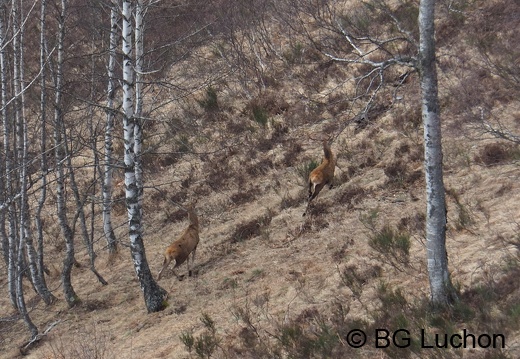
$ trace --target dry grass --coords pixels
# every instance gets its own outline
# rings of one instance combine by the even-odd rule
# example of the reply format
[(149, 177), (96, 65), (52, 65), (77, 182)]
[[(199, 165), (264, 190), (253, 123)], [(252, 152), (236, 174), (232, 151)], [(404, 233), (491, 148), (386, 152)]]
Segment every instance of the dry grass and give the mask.
[[(453, 280), (461, 294), (461, 303), (445, 312), (431, 313), (427, 305), (429, 288), (425, 257), (425, 213), (420, 116), (417, 82), (413, 75), (400, 91), (404, 100), (392, 106), (381, 104), (366, 127), (349, 126), (335, 138), (338, 150), (338, 183), (312, 203), (308, 217), (304, 219), (305, 193), (299, 168), (322, 154), (308, 135), (343, 128), (335, 122), (323, 123), (333, 114), (341, 124), (350, 108), (340, 92), (326, 97), (330, 103), (323, 104), (323, 91), (336, 87), (350, 72), (337, 64), (325, 62), (317, 68), (327, 72), (327, 80), (320, 84), (313, 72), (300, 63), (301, 48), (290, 51), (295, 73), (300, 69), (309, 81), (309, 88), (288, 76), (276, 90), (246, 101), (209, 89), (198, 97), (202, 125), (188, 142), (190, 150), (203, 155), (191, 155), (178, 143), (180, 136), (156, 149), (159, 154), (173, 149), (181, 154), (159, 156), (149, 162), (162, 168), (146, 177), (147, 183), (162, 184), (161, 191), (145, 191), (145, 241), (147, 258), (153, 273), (161, 266), (163, 249), (185, 228), (185, 214), (170, 203), (186, 204), (192, 197), (198, 198), (201, 229), (194, 276), (181, 282), (169, 277), (160, 283), (169, 291), (168, 307), (162, 312), (147, 315), (128, 249), (122, 245), (117, 259), (109, 264), (100, 230), (96, 232), (99, 271), (110, 284), (101, 287), (88, 269), (87, 253), (78, 238), (77, 259), (83, 266), (73, 268), (73, 284), (82, 304), (72, 310), (65, 306), (58, 277), (63, 254), (58, 230), (49, 225), (47, 260), (54, 274), (46, 279), (59, 301), (48, 308), (36, 298), (28, 282), (24, 283), (33, 321), (43, 330), (54, 321), (61, 320), (26, 358), (197, 358), (196, 344), (205, 357), (226, 358), (292, 357), (297, 358), (365, 358), (430, 357), (515, 358), (520, 356), (520, 316), (518, 199), (520, 195), (516, 149), (506, 144), (474, 141), (478, 135), (460, 104), (450, 100), (459, 88), (457, 73), (466, 69), (446, 67), (440, 74), (445, 152), (448, 211), (447, 251)], [(416, 335), (421, 328), (441, 333), (452, 333), (467, 328), (476, 333), (504, 332), (508, 344), (505, 350), (420, 350), (416, 347), (379, 350), (372, 345), (356, 350), (345, 345), (345, 337), (353, 327), (365, 330), (406, 328)], [(6, 277), (0, 278), (0, 351), (5, 358), (18, 357), (18, 348), (28, 335), (21, 320), (15, 320), (6, 291)], [(462, 38), (466, 30), (459, 18), (442, 20), (440, 54), (451, 51), (462, 57), (471, 58)], [(115, 210), (118, 239), (126, 243), (125, 208), (118, 204)], [(395, 251), (394, 236), (406, 235), (410, 245), (385, 262), (384, 251)], [(387, 242), (373, 242), (376, 234), (386, 228), (393, 237)], [(501, 104), (499, 116), (513, 123), (514, 113)], [(517, 109), (518, 96), (498, 99)], [(305, 101), (295, 89), (304, 89), (314, 101)], [(461, 137), (456, 129), (462, 127), (475, 137)], [(191, 354), (186, 345), (190, 334), (194, 338)], [(399, 14), (407, 19), (409, 14), (402, 8)]]

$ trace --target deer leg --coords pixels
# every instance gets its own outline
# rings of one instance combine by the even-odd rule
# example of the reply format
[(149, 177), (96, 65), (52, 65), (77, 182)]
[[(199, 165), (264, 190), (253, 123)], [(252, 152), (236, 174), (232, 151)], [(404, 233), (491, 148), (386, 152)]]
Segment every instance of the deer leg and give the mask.
[(314, 190), (312, 194), (309, 199), (309, 202), (318, 196), (318, 195), (325, 185), (325, 183), (319, 183), (314, 186)]
[(304, 216), (305, 216), (312, 200), (317, 197), (317, 196), (325, 185), (325, 183), (321, 183), (317, 184), (313, 184), (313, 187), (310, 187), (309, 197), (306, 209), (303, 215)]
[(163, 260), (163, 265), (161, 269), (158, 274), (157, 279), (157, 281), (160, 280), (161, 276), (162, 276), (162, 272), (167, 268), (171, 261), (172, 260), (165, 257), (164, 262)]
[[(196, 247), (195, 247), (192, 252), (191, 255), (192, 264), (192, 268), (193, 268), (195, 259), (196, 251)], [(188, 273), (190, 277), (191, 275), (192, 277), (192, 270), (189, 269)], [(189, 262), (189, 259), (188, 260)]]

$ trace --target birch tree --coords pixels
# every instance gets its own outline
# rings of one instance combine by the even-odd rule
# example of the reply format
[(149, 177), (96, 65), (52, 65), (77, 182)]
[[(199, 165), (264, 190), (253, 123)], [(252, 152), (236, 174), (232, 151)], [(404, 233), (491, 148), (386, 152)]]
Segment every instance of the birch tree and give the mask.
[[(80, 230), (89, 258), (90, 270), (96, 277), (101, 284), (107, 285), (108, 283), (97, 270), (95, 264), (97, 256), (94, 246), (94, 235), (96, 218), (95, 203), (94, 199), (98, 180), (98, 174), (100, 170), (99, 162), (98, 139), (98, 127), (95, 114), (97, 93), (96, 92), (96, 76), (97, 72), (96, 65), (96, 56), (90, 55), (90, 73), (89, 86), (90, 84), (87, 112), (89, 127), (88, 143), (91, 151), (93, 160), (92, 173), (93, 178), (85, 193), (80, 193), (80, 187), (76, 179), (75, 168), (72, 161), (75, 140), (79, 137), (82, 141), (82, 135), (70, 136), (67, 148), (67, 164), (70, 182), (70, 188), (72, 189), (76, 205), (76, 213), (73, 222), (75, 225), (79, 219)], [(96, 44), (98, 40), (95, 32), (91, 32), (91, 44), (92, 54), (95, 54)], [(85, 212), (85, 205), (90, 198), (90, 232), (87, 224), (87, 216)]]
[[(3, 129), (3, 143), (5, 158), (5, 187), (3, 190), (6, 200), (14, 195), (13, 182), (13, 162), (12, 137), (12, 124), (7, 110), (8, 104), (8, 76), (7, 59), (8, 61), (7, 50), (8, 42), (7, 37), (6, 22), (8, 10), (6, 0), (1, 2), (0, 31), (1, 42), (0, 57), (0, 68), (1, 98), (2, 106), (1, 110)], [(7, 241), (4, 245), (4, 252), (7, 252), (8, 291), (11, 303), (14, 308), (17, 308), (16, 289), (16, 268), (15, 264), (16, 254), (16, 223), (14, 203), (10, 202), (7, 205), (7, 219), (8, 223), (7, 234)]]
[(110, 13), (110, 29), (107, 74), (108, 81), (107, 87), (106, 120), (104, 146), (104, 173), (102, 190), (103, 202), (103, 229), (107, 244), (109, 255), (111, 258), (117, 251), (117, 242), (113, 228), (112, 221), (112, 212), (113, 172), (114, 163), (113, 156), (113, 135), (115, 112), (114, 103), (116, 88), (115, 68), (116, 60), (116, 52), (118, 39), (119, 27), (118, 29), (119, 14), (117, 5), (114, 0), (111, 4)]
[[(17, 171), (19, 175), (17, 189), (20, 193), (18, 204), (18, 225), (16, 226), (18, 233), (18, 240), (16, 266), (16, 291), (17, 307), (18, 311), (24, 320), (31, 334), (32, 339), (38, 335), (38, 329), (31, 319), (26, 306), (23, 288), (23, 278), (26, 271), (25, 249), (28, 252), (30, 272), (32, 276), (36, 276), (34, 251), (30, 238), (30, 229), (28, 211), (27, 186), (27, 125), (24, 113), (23, 68), (23, 40), (24, 30), (21, 24), (23, 18), (22, 11), (17, 0), (13, 0), (11, 5), (13, 37), (12, 39), (13, 57), (13, 92), (14, 115), (16, 130), (16, 144), (15, 155), (17, 158), (19, 167)], [(33, 277), (33, 284), (38, 292), (41, 290), (40, 284), (38, 279)]]
[[(138, 34), (142, 31), (142, 1), (137, 1), (137, 11), (134, 12), (134, 2), (130, 0), (122, 0), (122, 18), (123, 22), (122, 29), (123, 71), (123, 120), (124, 142), (125, 190), (125, 196), (128, 215), (130, 248), (135, 270), (141, 287), (148, 312), (156, 312), (163, 309), (167, 292), (156, 283), (149, 268), (146, 258), (143, 240), (142, 215), (142, 199), (143, 189), (141, 162), (141, 148), (142, 134), (141, 119), (136, 117), (134, 106), (134, 98), (140, 99), (141, 94), (135, 95), (135, 59), (133, 53), (133, 35)], [(134, 14), (136, 18), (136, 23), (140, 28), (136, 32), (131, 24)], [(135, 53), (142, 53), (140, 49)], [(137, 38), (141, 38), (140, 34)]]
[[(19, 58), (13, 62), (16, 74), (14, 78), (15, 88), (15, 95), (19, 99), (14, 103), (17, 104), (15, 114), (16, 112), (17, 152), (17, 161), (19, 168), (19, 190), (21, 195), (19, 202), (19, 231), (20, 241), (24, 241), (24, 250), (31, 280), (36, 291), (46, 304), (51, 304), (55, 298), (48, 289), (44, 280), (42, 272), (38, 268), (38, 264), (37, 253), (34, 247), (28, 193), (29, 186), (28, 179), (28, 169), (29, 165), (28, 156), (29, 147), (28, 130), (28, 120), (25, 114), (26, 105), (25, 100), (24, 77), (24, 67), (25, 69), (23, 43), (25, 31), (24, 27), (20, 25), (13, 38), (14, 58)], [(20, 23), (24, 22), (24, 15), (20, 10)]]
[[(76, 213), (72, 222), (74, 227), (78, 220), (79, 220), (81, 234), (89, 256), (90, 264), (90, 269), (101, 283), (101, 284), (106, 285), (109, 283), (100, 275), (95, 266), (96, 253), (94, 252), (93, 242), (90, 237), (87, 226), (84, 208), (85, 200), (80, 194), (79, 188), (77, 184), (74, 167), (72, 163), (72, 156), (71, 149), (73, 146), (72, 139), (68, 140), (67, 130), (63, 124), (62, 126), (63, 130), (62, 133), (62, 137), (64, 156), (64, 160), (67, 170), (69, 183), (76, 203)], [(74, 232), (73, 228), (71, 232)], [(63, 122), (62, 118), (61, 122)]]
[[(47, 178), (48, 169), (47, 156), (47, 103), (47, 97), (46, 82), (47, 78), (46, 65), (47, 60), (46, 57), (45, 41), (46, 33), (46, 0), (41, 0), (40, 9), (40, 128), (40, 179), (41, 183), (40, 196), (38, 200), (35, 216), (35, 220), (37, 241), (37, 268), (39, 277), (44, 287), (47, 288), (45, 280), (44, 243), (42, 212), (47, 196), (47, 187), (48, 183)], [(49, 298), (44, 301), (53, 302), (56, 298), (49, 292)]]
[[(424, 128), (424, 143), (427, 211), (426, 222), (426, 237), (427, 263), (431, 293), (431, 301), (434, 306), (444, 306), (456, 298), (456, 293), (451, 283), (445, 243), (446, 239), (446, 208), (442, 166), (442, 151), (440, 117), (438, 98), (434, 30), (434, 16), (435, 0), (420, 0), (418, 22), (410, 21), (414, 3), (403, 4), (395, 10), (384, 0), (363, 1), (352, 3), (348, 13), (328, 2), (318, 3), (305, 0), (288, 1), (287, 11), (295, 21), (290, 28), (306, 35), (311, 44), (330, 60), (348, 65), (363, 65), (364, 72), (353, 80), (355, 89), (350, 100), (353, 107), (356, 102), (359, 113), (355, 118), (370, 121), (369, 113), (379, 94), (385, 87), (385, 73), (391, 68), (397, 66), (408, 69), (397, 87), (413, 72), (419, 72), (422, 97), (422, 116)], [(309, 22), (313, 27), (311, 32)]]
[[(5, 64), (5, 47), (4, 24), (4, 17), (6, 10), (4, 4), (0, 2), (0, 105), (2, 109), (0, 116), (2, 116), (2, 124), (5, 120), (7, 115), (5, 108), (5, 98), (4, 93), (7, 85), (4, 72)], [(7, 268), (8, 268), (9, 258), (9, 241), (6, 229), (6, 210), (0, 210), (0, 241), (2, 249), (2, 254)], [(5, 204), (7, 198), (6, 183), (6, 169), (4, 165), (6, 162), (6, 154), (4, 151), (0, 156), (0, 201)]]
[(419, 69), (422, 97), (422, 114), (424, 130), (424, 141), (426, 189), (427, 203), (426, 236), (427, 263), (431, 293), (431, 302), (436, 307), (443, 307), (454, 301), (457, 297), (455, 290), (451, 282), (446, 249), (446, 214), (445, 191), (443, 180), (443, 173), (440, 111), (439, 106), (436, 64), (434, 19), (435, 7), (435, 0), (421, 0), (419, 8), (419, 26), (420, 36)]
[(71, 275), (73, 265), (75, 261), (74, 233), (69, 223), (67, 212), (65, 185), (65, 157), (66, 151), (65, 147), (67, 144), (64, 138), (65, 129), (62, 98), (63, 90), (63, 71), (64, 57), (65, 21), (67, 1), (61, 0), (58, 27), (58, 44), (56, 66), (54, 76), (54, 138), (56, 169), (56, 190), (57, 214), (59, 223), (64, 237), (66, 250), (61, 277), (65, 299), (70, 308), (77, 303), (79, 299), (72, 286)]

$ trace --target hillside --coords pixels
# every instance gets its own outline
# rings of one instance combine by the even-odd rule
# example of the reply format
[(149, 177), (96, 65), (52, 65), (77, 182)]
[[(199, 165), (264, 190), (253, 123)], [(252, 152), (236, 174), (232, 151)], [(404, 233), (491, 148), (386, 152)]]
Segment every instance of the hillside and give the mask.
[[(63, 299), (60, 277), (63, 247), (57, 222), (48, 225), (46, 256), (51, 272), (46, 281), (59, 301), (48, 307), (34, 294), (29, 282), (25, 283), (30, 314), (41, 331), (52, 327), (39, 345), (28, 352), (25, 358), (198, 358), (195, 347), (189, 352), (186, 343), (191, 334), (207, 358), (398, 358), (520, 358), (520, 265), (519, 152), (517, 144), (491, 136), (470, 116), (478, 103), (489, 109), (490, 117), (515, 133), (520, 133), (520, 108), (518, 90), (493, 71), (467, 39), (487, 21), (494, 23), (497, 37), (506, 40), (519, 21), (518, 6), (505, 1), (478, 2), (466, 11), (464, 21), (440, 10), (438, 29), (439, 80), (442, 109), (444, 161), (448, 208), (447, 248), (452, 279), (460, 293), (461, 304), (443, 313), (429, 313), (427, 306), (429, 290), (425, 248), (425, 195), (419, 85), (417, 73), (412, 73), (395, 94), (391, 79), (382, 91), (366, 121), (356, 116), (361, 105), (343, 101), (353, 85), (346, 80), (354, 72), (345, 65), (319, 56), (309, 47), (300, 53), (303, 58), (284, 67), (276, 63), (265, 71), (274, 83), (253, 97), (239, 92), (238, 79), (227, 77), (159, 111), (159, 121), (148, 124), (145, 161), (144, 237), (147, 259), (155, 275), (161, 267), (164, 249), (187, 227), (186, 213), (179, 208), (196, 199), (201, 228), (194, 275), (179, 282), (169, 268), (158, 283), (170, 293), (166, 310), (148, 315), (130, 257), (121, 188), (115, 192), (120, 201), (114, 208), (117, 237), (121, 244), (116, 259), (108, 260), (99, 209), (96, 221), (97, 268), (109, 284), (103, 287), (88, 268), (88, 255), (78, 236), (76, 258), (80, 265), (73, 268), (73, 285), (82, 303), (69, 309)], [(338, 159), (334, 188), (325, 188), (313, 202), (308, 216), (302, 217), (306, 204), (308, 167), (322, 158), (321, 137), (333, 136), (332, 148)], [(0, 277), (0, 357), (21, 357), (19, 348), (27, 339), (27, 330), (10, 306), (5, 277)], [(422, 328), (429, 333), (428, 343), (434, 343), (434, 333), (504, 334), (506, 349), (467, 348), (446, 350), (417, 348)], [(379, 328), (394, 331), (407, 328), (415, 343), (409, 348), (375, 348), (375, 331)], [(351, 329), (364, 329), (368, 335), (367, 345), (356, 350), (345, 343)], [(194, 77), (187, 62), (171, 69), (176, 76)], [(218, 55), (203, 45), (197, 50), (209, 61)], [(390, 241), (399, 238), (409, 239), (409, 251)], [(403, 68), (391, 69), (388, 79), (400, 78)], [(510, 55), (518, 60), (518, 44), (511, 44)], [(176, 273), (186, 274), (185, 264)]]

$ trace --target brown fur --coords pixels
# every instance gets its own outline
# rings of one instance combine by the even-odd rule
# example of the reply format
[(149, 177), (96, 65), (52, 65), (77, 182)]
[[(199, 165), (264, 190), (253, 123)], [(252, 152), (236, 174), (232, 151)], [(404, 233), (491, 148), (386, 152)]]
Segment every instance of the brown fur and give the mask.
[(335, 156), (330, 147), (330, 144), (328, 140), (323, 140), (323, 145), (324, 157), (320, 165), (311, 172), (309, 176), (309, 190), (308, 203), (305, 211), (303, 215), (304, 217), (306, 214), (309, 206), (312, 200), (316, 198), (325, 185), (329, 184), (329, 188), (332, 188), (334, 175), (336, 164), (336, 160)]
[[(175, 261), (174, 268), (179, 267), (182, 263), (187, 262), (188, 272), (190, 277), (192, 274), (189, 257), (191, 253), (191, 262), (193, 267), (196, 251), (199, 241), (199, 223), (197, 215), (194, 208), (194, 204), (191, 204), (188, 208), (188, 215), (190, 223), (179, 238), (172, 243), (165, 251), (163, 264), (161, 269), (158, 274), (157, 280), (160, 280), (162, 273), (169, 265), (173, 261)], [(179, 277), (174, 270), (174, 274), (179, 278)]]

